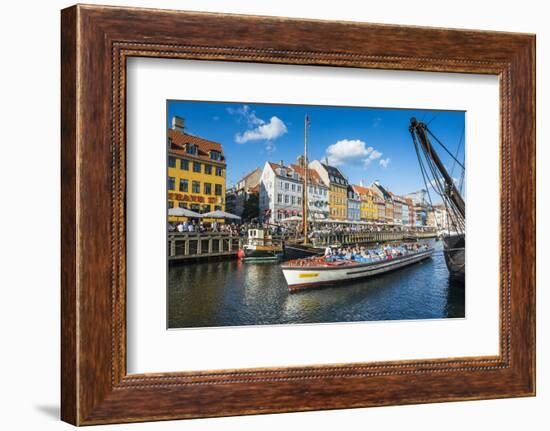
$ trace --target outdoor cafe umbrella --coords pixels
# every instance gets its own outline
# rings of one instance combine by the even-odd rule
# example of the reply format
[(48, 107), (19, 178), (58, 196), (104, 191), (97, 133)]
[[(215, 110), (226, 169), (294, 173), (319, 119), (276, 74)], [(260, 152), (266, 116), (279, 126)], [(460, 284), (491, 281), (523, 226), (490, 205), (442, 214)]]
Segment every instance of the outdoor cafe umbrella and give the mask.
[(228, 219), (232, 219), (239, 220), (242, 218), (239, 216), (219, 210), (215, 210), (217, 211), (209, 212), (201, 215), (205, 218)]
[(176, 208), (170, 208), (168, 211), (168, 215), (171, 216), (181, 217), (196, 218), (201, 218), (204, 216), (200, 214), (190, 210), (183, 208), (178, 207)]

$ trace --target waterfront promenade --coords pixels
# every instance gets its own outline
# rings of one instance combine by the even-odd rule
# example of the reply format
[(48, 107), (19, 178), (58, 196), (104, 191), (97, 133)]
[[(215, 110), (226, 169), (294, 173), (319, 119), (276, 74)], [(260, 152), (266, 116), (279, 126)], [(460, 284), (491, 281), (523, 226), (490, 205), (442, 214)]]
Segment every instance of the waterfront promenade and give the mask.
[[(235, 257), (245, 237), (229, 232), (169, 232), (168, 237), (168, 261), (205, 260), (210, 258)], [(395, 241), (415, 240), (436, 237), (435, 229), (411, 230), (394, 231), (390, 229), (377, 231), (325, 232), (314, 232), (310, 239), (311, 245), (316, 248), (323, 249), (327, 246), (350, 246), (358, 244), (370, 244)], [(304, 239), (291, 234), (280, 236), (273, 235), (275, 240), (283, 240), (288, 244), (301, 243)]]

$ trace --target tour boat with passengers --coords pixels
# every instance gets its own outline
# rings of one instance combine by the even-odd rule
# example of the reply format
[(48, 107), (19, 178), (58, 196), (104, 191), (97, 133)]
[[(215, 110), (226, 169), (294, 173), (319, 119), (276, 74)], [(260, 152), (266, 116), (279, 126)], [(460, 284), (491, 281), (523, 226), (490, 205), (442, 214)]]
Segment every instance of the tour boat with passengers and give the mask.
[(329, 247), (324, 256), (292, 260), (281, 265), (282, 270), (290, 291), (295, 291), (320, 286), (337, 284), (348, 281), (361, 279), (384, 273), (419, 262), (431, 257), (433, 250), (428, 244), (409, 243), (397, 246), (389, 245), (375, 249), (362, 249), (354, 252), (340, 250), (334, 253)]

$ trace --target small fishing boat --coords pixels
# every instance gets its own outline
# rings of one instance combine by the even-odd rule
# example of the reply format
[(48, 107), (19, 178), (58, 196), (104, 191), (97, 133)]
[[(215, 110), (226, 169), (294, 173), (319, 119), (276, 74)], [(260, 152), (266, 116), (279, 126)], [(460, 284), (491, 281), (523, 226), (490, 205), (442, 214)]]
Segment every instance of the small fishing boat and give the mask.
[(261, 228), (254, 229), (249, 229), (247, 233), (247, 239), (243, 246), (238, 253), (238, 257), (244, 262), (269, 262), (278, 261), (283, 255), (283, 244), (279, 241), (273, 240), (267, 229)]
[(419, 246), (401, 250), (395, 255), (389, 254), (384, 258), (355, 260), (349, 259), (318, 257), (314, 257), (289, 261), (281, 265), (283, 273), (290, 291), (295, 291), (319, 286), (336, 284), (352, 280), (361, 279), (395, 270), (424, 260), (431, 257), (433, 249), (427, 246)]

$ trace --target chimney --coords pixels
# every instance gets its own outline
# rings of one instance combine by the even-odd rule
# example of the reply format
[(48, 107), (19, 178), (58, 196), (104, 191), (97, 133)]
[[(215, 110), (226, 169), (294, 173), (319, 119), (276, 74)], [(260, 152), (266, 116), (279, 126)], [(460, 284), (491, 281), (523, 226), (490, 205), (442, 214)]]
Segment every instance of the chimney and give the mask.
[(297, 157), (297, 165), (303, 168), (305, 167), (305, 160), (303, 155)]
[(284, 161), (282, 160), (280, 160), (280, 166), (283, 167), (284, 167)]
[(183, 133), (184, 131), (185, 122), (184, 118), (177, 116), (173, 116), (172, 119), (172, 129), (179, 132)]

